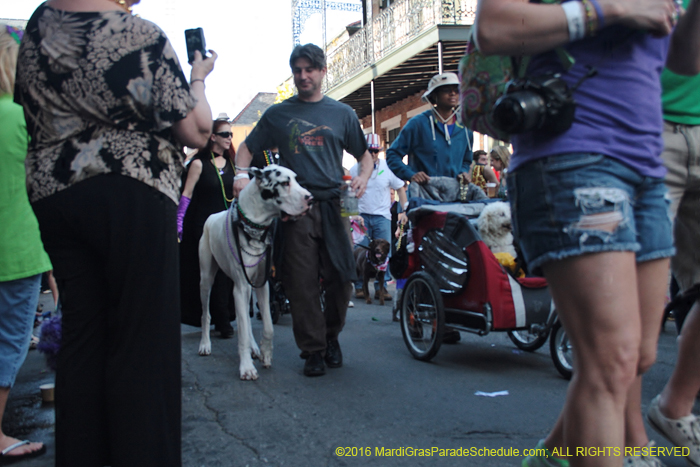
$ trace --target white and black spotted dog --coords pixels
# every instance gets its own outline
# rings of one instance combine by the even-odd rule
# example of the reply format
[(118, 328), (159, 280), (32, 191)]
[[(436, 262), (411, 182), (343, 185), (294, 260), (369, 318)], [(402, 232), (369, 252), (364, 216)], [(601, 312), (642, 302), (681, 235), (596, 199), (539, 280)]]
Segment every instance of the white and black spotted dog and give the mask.
[(207, 219), (199, 245), (200, 271), (201, 275), (200, 288), (202, 308), (202, 333), (198, 354), (205, 356), (211, 354), (209, 298), (216, 273), (220, 268), (234, 283), (233, 293), (236, 310), (247, 310), (253, 287), (255, 288), (263, 324), (262, 339), (260, 349), (253, 336), (249, 313), (245, 312), (237, 313), (239, 364), (240, 379), (253, 381), (259, 377), (252, 358), (259, 358), (266, 369), (272, 365), (273, 327), (271, 320), (267, 276), (272, 254), (272, 239), (268, 229), (276, 217), (281, 217), (283, 221), (306, 214), (312, 204), (312, 195), (296, 181), (296, 175), (292, 170), (276, 165), (271, 165), (261, 170), (253, 168), (249, 171), (254, 178), (240, 193), (237, 201), (226, 211), (214, 214)]
[(483, 210), (477, 219), (479, 233), (483, 241), (490, 249), (494, 253), (502, 252), (511, 254), (516, 259), (517, 253), (513, 245), (513, 241), (510, 204), (503, 202), (489, 203)]

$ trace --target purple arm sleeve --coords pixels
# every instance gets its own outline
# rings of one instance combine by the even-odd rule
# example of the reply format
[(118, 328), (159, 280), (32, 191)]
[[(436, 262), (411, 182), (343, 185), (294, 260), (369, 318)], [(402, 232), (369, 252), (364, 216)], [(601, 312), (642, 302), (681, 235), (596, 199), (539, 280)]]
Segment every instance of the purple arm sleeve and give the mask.
[(181, 241), (182, 238), (183, 226), (184, 217), (191, 200), (190, 198), (183, 195), (180, 199), (177, 212), (177, 227), (178, 237)]

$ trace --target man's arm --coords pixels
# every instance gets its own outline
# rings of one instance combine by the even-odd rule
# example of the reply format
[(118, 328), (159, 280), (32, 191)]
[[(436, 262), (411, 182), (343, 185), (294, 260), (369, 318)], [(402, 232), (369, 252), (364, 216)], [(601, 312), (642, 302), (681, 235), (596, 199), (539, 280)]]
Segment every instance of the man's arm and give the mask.
[(462, 162), (459, 173), (457, 178), (464, 183), (471, 183), (471, 178), (473, 157), (473, 153), (472, 149), (473, 145), (473, 133), (469, 129), (465, 128), (466, 142), (466, 146), (463, 157)]
[(410, 152), (411, 139), (410, 135), (410, 131), (411, 126), (407, 124), (401, 131), (397, 138), (386, 152), (386, 161), (388, 166), (395, 175), (401, 179), (407, 181), (411, 179), (416, 172), (402, 161), (403, 157)]
[(358, 197), (362, 196), (366, 190), (367, 182), (372, 173), (373, 167), (373, 160), (369, 151), (365, 151), (364, 153), (358, 161), (360, 168), (358, 176), (353, 178), (351, 185)]
[(397, 192), (399, 200), (399, 204), (402, 210), (398, 215), (398, 224), (405, 224), (407, 221), (406, 210), (408, 206), (408, 201), (406, 193), (406, 184), (404, 186), (398, 189)]
[(678, 74), (687, 75), (694, 75), (700, 73), (700, 26), (700, 4), (699, 0), (691, 0), (688, 7), (687, 11), (681, 16), (672, 36), (666, 65), (672, 71)]
[(237, 173), (234, 179), (233, 191), (234, 197), (238, 197), (239, 194), (250, 181), (247, 171), (243, 168), (248, 168), (252, 160), (252, 154), (249, 150), (245, 142), (240, 144), (240, 145), (236, 154), (235, 165), (238, 168)]
[(473, 150), (472, 152), (473, 144), (473, 134), (471, 130), (465, 128), (465, 131), (467, 139), (467, 147), (463, 156), (462, 164), (460, 172), (465, 173), (471, 173), (471, 166), (473, 159)]

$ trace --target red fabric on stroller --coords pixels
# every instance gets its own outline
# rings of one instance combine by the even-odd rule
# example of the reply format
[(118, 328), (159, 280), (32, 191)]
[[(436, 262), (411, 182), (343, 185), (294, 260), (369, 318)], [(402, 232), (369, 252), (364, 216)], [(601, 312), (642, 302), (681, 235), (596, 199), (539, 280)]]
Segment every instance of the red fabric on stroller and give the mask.
[(492, 331), (517, 329), (526, 327), (533, 323), (545, 323), (552, 305), (545, 278), (527, 277), (518, 280), (509, 274), (483, 242), (475, 228), (466, 217), (452, 213), (430, 211), (415, 218), (413, 233), (415, 248), (410, 263), (410, 269), (414, 272), (425, 266), (421, 264), (419, 248), (425, 235), (433, 229), (445, 230), (445, 234), (458, 245), (466, 250), (469, 271), (466, 286), (456, 293), (442, 293), (449, 325), (451, 310), (476, 312), (486, 315), (488, 306), (492, 309)]

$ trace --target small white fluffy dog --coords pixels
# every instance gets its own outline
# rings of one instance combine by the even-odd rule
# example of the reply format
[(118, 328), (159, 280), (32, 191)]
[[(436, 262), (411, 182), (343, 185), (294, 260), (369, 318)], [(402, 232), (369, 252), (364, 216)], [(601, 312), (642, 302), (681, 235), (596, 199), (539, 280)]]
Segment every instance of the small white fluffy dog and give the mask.
[(511, 254), (514, 258), (518, 257), (513, 245), (513, 240), (511, 220), (511, 212), (509, 204), (504, 202), (489, 203), (483, 210), (479, 216), (477, 221), (480, 235), (485, 244), (490, 248), (493, 253), (497, 253), (502, 252)]

